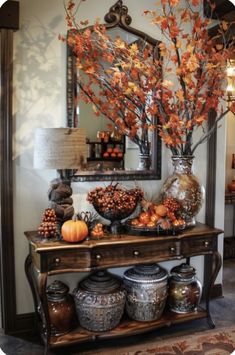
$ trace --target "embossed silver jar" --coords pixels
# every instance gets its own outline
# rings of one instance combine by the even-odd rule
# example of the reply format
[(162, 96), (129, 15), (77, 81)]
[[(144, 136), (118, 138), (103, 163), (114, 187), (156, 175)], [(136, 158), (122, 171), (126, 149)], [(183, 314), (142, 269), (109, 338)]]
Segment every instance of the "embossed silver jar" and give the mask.
[(186, 313), (191, 312), (196, 310), (201, 298), (202, 288), (201, 284), (196, 277), (196, 270), (190, 265), (184, 263), (175, 267), (171, 271), (171, 275), (169, 279), (169, 289), (168, 304), (171, 311), (178, 313)]
[(163, 312), (167, 297), (167, 280), (168, 278), (167, 271), (156, 264), (149, 265), (138, 265), (125, 271), (124, 274), (124, 286), (127, 292), (126, 301), (126, 312), (130, 318), (139, 321), (150, 321), (159, 319)]
[(126, 293), (122, 286), (122, 279), (106, 271), (99, 271), (90, 275), (79, 283), (78, 288), (74, 290), (74, 296), (77, 315), (81, 326), (92, 331), (101, 331), (99, 332), (110, 330), (116, 327), (119, 323), (123, 314), (125, 305), (125, 297)]

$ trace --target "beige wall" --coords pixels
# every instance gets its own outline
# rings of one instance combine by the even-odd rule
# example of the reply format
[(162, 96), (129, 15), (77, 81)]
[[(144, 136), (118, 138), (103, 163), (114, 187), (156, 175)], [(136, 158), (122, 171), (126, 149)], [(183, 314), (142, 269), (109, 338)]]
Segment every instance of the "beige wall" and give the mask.
[[(24, 261), (28, 251), (28, 245), (24, 236), (24, 231), (36, 229), (40, 222), (42, 212), (47, 206), (47, 193), (49, 181), (56, 175), (56, 171), (38, 171), (33, 169), (33, 140), (36, 127), (57, 127), (66, 125), (66, 105), (65, 98), (66, 94), (65, 75), (66, 70), (65, 45), (57, 39), (58, 34), (66, 34), (63, 4), (63, 0), (20, 0), (20, 31), (15, 32), (14, 88), (14, 190), (15, 255), (17, 304), (17, 313), (23, 313), (33, 311), (32, 298), (24, 272)], [(133, 19), (132, 25), (160, 39), (160, 35), (142, 14), (144, 10), (154, 8), (155, 0), (124, 0)], [(143, 181), (138, 184), (145, 190), (148, 197), (153, 198), (157, 196), (163, 182), (171, 170), (171, 166), (169, 158), (169, 152), (163, 148), (162, 175), (162, 181)], [(99, 7), (96, 1), (86, 0), (81, 9), (81, 18), (87, 18), (90, 13), (94, 19), (98, 15), (101, 19), (115, 0), (99, 0)], [(86, 193), (97, 183), (78, 183), (73, 185), (74, 193), (74, 206), (76, 211), (87, 210)], [(223, 228), (223, 204), (224, 172), (223, 163), (219, 170), (219, 178), (217, 182), (217, 204), (219, 211), (217, 215), (216, 226)], [(200, 147), (196, 153), (195, 166), (195, 172), (205, 186), (206, 180), (206, 145)], [(220, 162), (224, 162), (225, 141), (224, 136), (225, 129), (223, 125), (218, 132), (220, 145), (219, 143), (218, 150)], [(193, 261), (198, 271), (199, 276), (202, 280), (203, 261), (201, 257), (196, 257)], [(78, 275), (63, 275), (63, 280), (70, 280), (72, 287), (77, 283)], [(205, 209), (204, 205), (197, 218), (200, 222), (204, 222)], [(168, 268), (176, 263), (166, 263)], [(221, 275), (217, 281), (221, 282)], [(116, 270), (119, 274), (122, 270)]]

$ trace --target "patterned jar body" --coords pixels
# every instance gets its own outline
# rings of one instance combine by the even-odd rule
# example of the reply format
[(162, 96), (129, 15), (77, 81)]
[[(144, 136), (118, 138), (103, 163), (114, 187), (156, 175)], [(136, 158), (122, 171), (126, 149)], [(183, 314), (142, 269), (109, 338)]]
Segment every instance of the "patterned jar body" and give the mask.
[(77, 324), (76, 314), (74, 302), (73, 297), (68, 293), (69, 289), (66, 285), (61, 282), (56, 280), (52, 284), (47, 287), (47, 291), (48, 305), (49, 314), (51, 330), (51, 335), (58, 336), (66, 333), (73, 329)]
[(165, 307), (167, 296), (167, 272), (156, 264), (151, 265), (139, 265), (125, 271), (124, 274), (124, 286), (127, 292), (126, 303), (126, 312), (130, 318), (139, 321), (150, 321), (159, 319), (162, 315), (163, 311)]
[(178, 313), (186, 313), (191, 312), (197, 310), (197, 307), (200, 301), (202, 292), (202, 288), (201, 284), (195, 275), (196, 273), (195, 269), (191, 266), (186, 264), (181, 264), (171, 270), (171, 276), (169, 279), (169, 289), (168, 304), (171, 311)]
[(174, 170), (173, 174), (167, 178), (163, 185), (161, 193), (163, 199), (169, 197), (173, 197), (179, 202), (181, 206), (180, 213), (180, 217), (184, 219), (188, 227), (194, 226), (196, 222), (195, 217), (201, 208), (204, 198), (205, 191), (203, 186), (199, 182), (198, 178), (193, 174), (192, 169), (193, 162), (194, 156), (173, 156), (172, 159)]
[(126, 293), (122, 287), (121, 279), (105, 271), (100, 271), (91, 275), (80, 282), (77, 289), (74, 290), (74, 295), (77, 314), (81, 326), (88, 330), (101, 332), (110, 330), (116, 327), (120, 321), (124, 311)]

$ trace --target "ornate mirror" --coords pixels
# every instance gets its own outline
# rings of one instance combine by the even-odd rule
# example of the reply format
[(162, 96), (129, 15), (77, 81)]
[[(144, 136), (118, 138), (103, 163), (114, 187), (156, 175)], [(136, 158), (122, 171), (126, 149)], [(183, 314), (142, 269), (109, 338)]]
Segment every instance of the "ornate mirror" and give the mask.
[[(87, 157), (87, 162), (84, 167), (75, 173), (74, 178), (75, 181), (120, 180), (149, 180), (161, 178), (161, 141), (156, 129), (151, 130), (147, 132), (147, 140), (149, 148), (150, 163), (147, 164), (142, 161), (144, 154), (140, 154), (140, 146), (126, 135), (120, 133), (116, 124), (110, 125), (110, 120), (106, 117), (96, 117), (91, 104), (87, 104), (77, 99), (80, 88), (77, 81), (78, 75), (78, 71), (76, 63), (76, 57), (68, 44), (67, 51), (67, 123), (69, 127), (77, 127), (84, 128), (86, 133)], [(144, 33), (130, 26), (132, 20), (128, 12), (128, 8), (123, 5), (123, 0), (118, 0), (110, 9), (104, 18), (107, 31), (112, 38), (120, 37), (129, 45), (143, 43), (151, 48), (153, 55), (156, 55), (156, 50), (160, 42)], [(151, 115), (151, 121), (156, 128), (157, 123), (157, 118)], [(70, 36), (73, 30), (69, 30), (68, 37)]]

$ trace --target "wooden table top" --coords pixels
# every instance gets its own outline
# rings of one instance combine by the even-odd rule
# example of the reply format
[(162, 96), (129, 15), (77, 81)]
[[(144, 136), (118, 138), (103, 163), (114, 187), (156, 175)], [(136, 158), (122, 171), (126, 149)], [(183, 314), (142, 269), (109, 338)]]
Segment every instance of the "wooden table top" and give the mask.
[(213, 228), (201, 223), (197, 223), (195, 227), (188, 228), (180, 232), (175, 235), (171, 234), (163, 235), (133, 235), (125, 233), (121, 233), (117, 235), (107, 234), (103, 238), (97, 239), (88, 239), (83, 241), (79, 243), (69, 243), (59, 239), (55, 238), (43, 238), (35, 231), (26, 231), (25, 234), (30, 244), (34, 246), (36, 252), (40, 252), (58, 249), (77, 249), (75, 248), (84, 249), (91, 249), (97, 246), (115, 245), (124, 244), (135, 244), (142, 243), (148, 241), (159, 240), (180, 240), (186, 238), (193, 237), (195, 238), (210, 235), (216, 236), (224, 231), (217, 228)]

